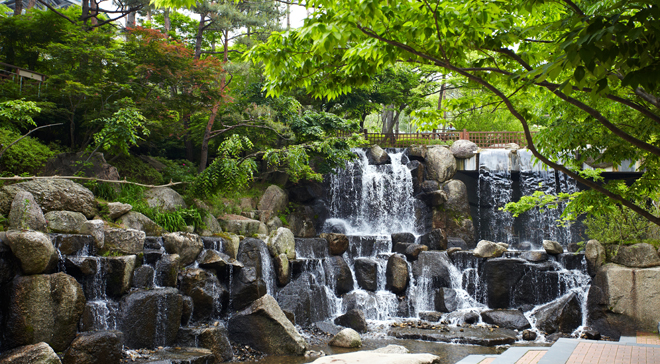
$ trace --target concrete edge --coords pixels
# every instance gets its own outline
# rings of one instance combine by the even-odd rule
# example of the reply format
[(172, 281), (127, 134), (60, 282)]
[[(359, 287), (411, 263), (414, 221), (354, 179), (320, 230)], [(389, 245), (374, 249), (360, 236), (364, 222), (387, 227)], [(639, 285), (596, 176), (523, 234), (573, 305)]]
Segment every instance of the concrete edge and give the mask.
[(456, 363), (454, 364), (477, 364), (484, 360), (484, 359), (493, 357), (497, 357), (499, 355), (482, 355), (472, 354), (474, 355), (469, 355), (462, 359)]
[(544, 356), (540, 358), (538, 364), (562, 364), (566, 363), (575, 349), (577, 345), (581, 342), (587, 341), (589, 340), (583, 340), (560, 338), (549, 348), (547, 352)]
[(530, 347), (524, 346), (522, 347), (512, 347), (508, 349), (496, 358), (491, 364), (513, 364), (525, 355), (529, 351), (549, 351), (551, 347)]

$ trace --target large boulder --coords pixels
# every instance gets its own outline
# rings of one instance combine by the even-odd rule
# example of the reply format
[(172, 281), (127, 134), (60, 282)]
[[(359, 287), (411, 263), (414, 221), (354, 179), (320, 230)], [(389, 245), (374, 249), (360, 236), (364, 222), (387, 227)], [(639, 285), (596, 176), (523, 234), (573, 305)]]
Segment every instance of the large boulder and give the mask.
[(397, 243), (410, 244), (414, 244), (416, 240), (415, 235), (411, 233), (407, 232), (403, 232), (405, 233), (397, 233), (391, 234), (392, 246), (396, 245)]
[(532, 328), (528, 320), (520, 310), (489, 310), (481, 312), (481, 316), (484, 323), (496, 325), (500, 327), (515, 330), (522, 330)]
[(205, 250), (199, 255), (198, 262), (200, 267), (206, 269), (212, 269), (216, 271), (216, 273), (221, 275), (227, 271), (229, 267), (242, 268), (243, 264), (237, 261), (226, 254), (222, 253), (218, 251), (209, 249), (210, 250)]
[(435, 310), (439, 312), (453, 312), (458, 308), (459, 304), (457, 293), (454, 289), (442, 287), (436, 291), (435, 296)]
[(85, 297), (81, 285), (72, 277), (64, 273), (57, 273), (50, 275), (38, 275), (15, 277), (9, 289), (9, 303), (7, 308), (6, 325), (6, 338), (8, 346), (12, 347), (43, 342), (47, 343), (56, 351), (64, 351), (75, 337), (80, 319), (85, 305)]
[(74, 340), (71, 345), (65, 352), (62, 360), (63, 364), (116, 364), (121, 362), (122, 356), (122, 346), (123, 336), (121, 332), (117, 331), (98, 331), (96, 332), (87, 332), (79, 334)]
[(41, 342), (36, 344), (23, 346), (6, 352), (0, 355), (0, 363), (5, 364), (62, 364), (58, 356), (52, 348), (46, 342)]
[(587, 267), (589, 274), (593, 277), (606, 262), (606, 252), (604, 247), (596, 240), (589, 240), (585, 247), (585, 257), (587, 261)]
[(38, 274), (44, 272), (48, 267), (52, 257), (55, 253), (55, 249), (49, 236), (43, 233), (36, 231), (25, 231), (11, 230), (6, 233), (7, 243), (15, 257), (20, 261), (21, 268), (25, 274)]
[(440, 183), (444, 182), (450, 179), (454, 176), (457, 167), (455, 158), (448, 148), (441, 146), (434, 146), (427, 148), (426, 157), (426, 168), (429, 179), (435, 180)]
[(104, 230), (104, 245), (102, 251), (103, 252), (113, 253), (122, 255), (139, 254), (143, 252), (146, 234), (142, 231), (131, 229), (108, 228)]
[(111, 202), (106, 205), (108, 212), (108, 217), (113, 220), (114, 220), (126, 214), (132, 210), (132, 205), (119, 202)]
[(258, 220), (251, 219), (243, 216), (230, 214), (226, 214), (217, 218), (219, 223), (219, 224), (224, 231), (238, 235), (251, 236), (258, 233), (262, 223)]
[(124, 345), (130, 348), (154, 348), (158, 346), (168, 346), (174, 344), (181, 321), (182, 314), (183, 298), (179, 291), (173, 288), (161, 288), (152, 290), (138, 290), (127, 295), (122, 298), (120, 324), (121, 330), (124, 334)]
[(558, 299), (539, 308), (534, 314), (536, 321), (536, 327), (541, 330), (549, 334), (557, 332), (566, 333), (571, 333), (581, 325), (582, 321), (582, 317), (581, 306), (576, 293), (571, 293)]
[(526, 261), (521, 259), (514, 259), (496, 258), (487, 260), (483, 266), (482, 280), (486, 287), (486, 299), (488, 307), (493, 308), (509, 308), (512, 303), (512, 296), (515, 288), (525, 273)]
[(331, 311), (331, 307), (323, 285), (318, 283), (313, 274), (307, 272), (302, 274), (279, 291), (277, 295), (277, 301), (282, 309), (294, 314), (296, 323), (303, 326), (308, 326), (315, 322), (322, 321), (328, 319)]
[(228, 332), (224, 325), (221, 324), (217, 326), (194, 328), (181, 328), (178, 333), (176, 341), (179, 346), (190, 347), (201, 347), (212, 351), (215, 358), (215, 363), (227, 362), (232, 360), (234, 356), (232, 347), (228, 337)]
[(324, 265), (326, 276), (326, 281), (330, 287), (334, 287), (335, 293), (340, 296), (353, 290), (354, 288), (354, 284), (352, 274), (350, 268), (344, 259), (340, 256), (334, 256), (324, 259)]
[(56, 233), (79, 233), (87, 219), (82, 213), (69, 211), (51, 211), (45, 214), (45, 218), (47, 221), (49, 230)]
[(164, 246), (166, 251), (170, 254), (178, 254), (180, 257), (180, 263), (182, 266), (186, 266), (194, 262), (204, 247), (202, 240), (198, 235), (190, 233), (179, 232), (164, 234), (163, 236)]
[(400, 254), (392, 254), (388, 259), (386, 267), (386, 289), (398, 295), (405, 293), (409, 280), (409, 268), (404, 256)]
[(160, 211), (171, 212), (183, 208), (188, 208), (182, 196), (174, 190), (168, 187), (159, 187), (157, 188), (152, 188), (145, 192), (144, 196), (149, 207), (159, 209)]
[(130, 211), (123, 215), (119, 218), (118, 222), (127, 228), (142, 231), (148, 236), (160, 236), (165, 232), (164, 229), (157, 224), (146, 216), (138, 212)]
[(543, 240), (542, 244), (544, 249), (548, 254), (555, 255), (561, 254), (564, 252), (563, 248), (557, 241), (547, 240)]
[(260, 200), (258, 204), (258, 210), (268, 210), (272, 211), (276, 215), (284, 212), (288, 205), (288, 196), (286, 192), (278, 186), (274, 185), (270, 185), (266, 190)]
[(329, 253), (333, 255), (341, 255), (347, 250), (349, 245), (349, 241), (348, 237), (344, 234), (334, 233), (323, 233), (319, 236), (327, 240)]
[(220, 282), (215, 274), (210, 273), (202, 269), (186, 269), (180, 276), (180, 282), (179, 289), (183, 294), (192, 298), (193, 304), (193, 320), (200, 322), (209, 320), (219, 316), (223, 308), (226, 308), (229, 298), (229, 293), (225, 285)]
[(96, 201), (92, 192), (81, 185), (68, 180), (60, 179), (40, 179), (11, 185), (3, 186), (0, 190), (0, 214), (7, 216), (15, 196), (18, 191), (26, 191), (31, 193), (44, 212), (55, 211), (68, 211), (81, 212), (88, 218), (93, 217), (96, 213)]
[(89, 220), (82, 224), (80, 233), (83, 234), (92, 236), (94, 240), (96, 249), (103, 249), (105, 240), (104, 226), (104, 222), (101, 220)]
[(374, 165), (380, 165), (387, 164), (391, 163), (391, 159), (388, 153), (379, 146), (375, 145), (367, 150), (367, 156), (369, 164)]
[(273, 257), (277, 256), (281, 254), (286, 254), (287, 258), (291, 260), (296, 259), (295, 240), (294, 234), (287, 228), (281, 227), (271, 234), (266, 243), (270, 252)]
[(125, 255), (127, 256), (111, 257), (106, 257), (104, 266), (105, 268), (106, 290), (107, 294), (112, 296), (119, 297), (125, 294), (131, 288), (131, 281), (136, 264), (136, 255)]
[(359, 333), (354, 330), (350, 328), (345, 328), (338, 333), (329, 341), (328, 345), (337, 347), (350, 348), (358, 348), (362, 346), (362, 342)]
[(507, 250), (507, 248), (494, 242), (485, 240), (478, 241), (477, 247), (474, 249), (473, 253), (476, 257), (483, 258), (494, 258), (502, 256)]
[(451, 263), (445, 252), (431, 251), (426, 251), (419, 254), (417, 260), (412, 265), (412, 271), (413, 275), (417, 281), (426, 281), (425, 283), (432, 289), (451, 286), (451, 280), (449, 270)]
[(368, 327), (363, 311), (358, 309), (351, 309), (344, 314), (336, 318), (334, 321), (335, 324), (353, 329), (360, 333), (367, 333)]
[(177, 283), (178, 270), (181, 265), (181, 257), (177, 254), (168, 254), (163, 256), (155, 263), (155, 281), (158, 286), (167, 287), (176, 287)]
[(61, 153), (53, 157), (47, 161), (43, 169), (42, 176), (70, 176), (82, 174), (83, 176), (107, 180), (119, 180), (120, 176), (117, 169), (113, 166), (107, 163), (102, 152), (95, 152), (91, 157), (87, 151), (73, 153)]
[(285, 315), (273, 297), (269, 295), (265, 295), (254, 302), (244, 310), (236, 313), (228, 322), (229, 333), (233, 340), (239, 343), (250, 346), (267, 354), (284, 355), (302, 355), (306, 350), (307, 346), (305, 341)]
[(239, 310), (248, 306), (254, 301), (267, 293), (267, 283), (264, 279), (264, 269), (269, 269), (268, 265), (264, 268), (263, 263), (270, 260), (270, 256), (266, 244), (261, 240), (253, 238), (247, 238), (242, 241), (238, 250), (237, 259), (245, 266), (235, 274), (232, 281), (231, 294), (231, 301), (234, 308)]
[(454, 214), (469, 217), (470, 215), (470, 210), (468, 198), (467, 187), (463, 181), (455, 179), (451, 179), (443, 184), (442, 188), (447, 197), (447, 201), (444, 204), (444, 209), (453, 212)]
[(197, 233), (202, 236), (212, 236), (216, 234), (222, 233), (222, 229), (216, 217), (210, 213), (206, 213), (202, 218), (202, 221), (205, 227), (196, 229)]
[(378, 287), (378, 263), (372, 259), (366, 258), (358, 258), (354, 260), (354, 266), (356, 279), (359, 287), (366, 290), (375, 292)]
[(45, 232), (47, 231), (47, 222), (41, 209), (30, 192), (24, 191), (18, 191), (15, 196), (11, 205), (11, 209), (8, 216), (8, 225), (9, 229), (26, 230), (35, 230)]
[(611, 260), (614, 263), (635, 268), (643, 268), (660, 266), (660, 258), (656, 250), (652, 245), (645, 243), (639, 243), (632, 245), (622, 245), (618, 247), (616, 253)]
[(420, 244), (427, 246), (429, 250), (447, 250), (447, 238), (445, 233), (442, 229), (436, 228), (425, 234), (420, 237)]
[(450, 149), (455, 158), (460, 158), (464, 159), (473, 157), (478, 149), (477, 144), (468, 140), (459, 139), (461, 140), (455, 140)]

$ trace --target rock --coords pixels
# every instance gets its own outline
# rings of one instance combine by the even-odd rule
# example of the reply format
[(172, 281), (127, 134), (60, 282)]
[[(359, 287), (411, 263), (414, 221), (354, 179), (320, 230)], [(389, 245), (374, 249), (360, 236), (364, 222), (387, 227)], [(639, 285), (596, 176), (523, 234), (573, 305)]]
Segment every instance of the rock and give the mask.
[(588, 329), (583, 332), (582, 337), (588, 340), (601, 340), (601, 335), (598, 331), (590, 329)]
[(144, 193), (144, 196), (149, 207), (158, 209), (163, 212), (172, 212), (182, 208), (188, 208), (182, 196), (174, 190), (168, 187), (159, 187), (157, 188), (151, 188)]
[(269, 234), (284, 226), (283, 225), (281, 219), (277, 216), (270, 218), (266, 224), (268, 231)]
[(366, 154), (368, 159), (369, 164), (374, 165), (378, 165), (389, 164), (391, 163), (391, 159), (387, 152), (377, 145), (375, 145), (368, 149)]
[(219, 217), (218, 221), (222, 229), (227, 232), (239, 235), (250, 236), (257, 234), (260, 228), (261, 221), (251, 219), (238, 215), (226, 214)]
[(266, 190), (260, 200), (258, 204), (258, 210), (268, 210), (273, 211), (274, 215), (282, 213), (286, 210), (289, 201), (287, 193), (282, 189), (275, 185), (270, 185)]
[(19, 190), (14, 197), (8, 217), (7, 225), (9, 229), (24, 230), (34, 230), (43, 232), (47, 232), (47, 222), (41, 209), (35, 201), (34, 197), (30, 192)]
[(144, 242), (146, 235), (143, 231), (132, 229), (127, 229), (109, 228), (104, 230), (104, 244), (102, 252), (116, 253), (121, 254), (139, 254), (143, 252), (144, 246)]
[(416, 240), (415, 236), (411, 233), (393, 233), (395, 234), (391, 234), (392, 245), (394, 246), (398, 243), (410, 244), (414, 244)]
[(94, 238), (95, 244), (96, 249), (102, 249), (104, 246), (104, 241), (105, 236), (104, 229), (104, 224), (102, 220), (87, 220), (81, 227), (80, 234), (90, 235)]
[(412, 265), (412, 271), (413, 275), (417, 281), (426, 281), (430, 289), (434, 289), (451, 286), (451, 280), (449, 270), (451, 264), (445, 252), (431, 251), (430, 251), (420, 253), (417, 260)]
[(41, 342), (36, 344), (23, 346), (6, 352), (0, 355), (0, 363), (5, 364), (62, 364), (58, 356), (50, 346), (44, 342)]
[[(192, 298), (188, 296), (183, 296), (183, 300), (181, 318), (181, 326), (185, 326), (189, 325), (192, 320), (192, 315), (194, 308), (194, 306)], [(178, 331), (181, 332), (181, 329)]]
[(340, 316), (335, 319), (334, 322), (335, 324), (350, 328), (360, 333), (365, 333), (368, 331), (368, 327), (363, 311), (358, 309), (353, 309)]
[(79, 175), (79, 173), (86, 177), (90, 177), (108, 180), (119, 180), (120, 176), (116, 168), (108, 163), (105, 159), (103, 153), (95, 152), (91, 157), (87, 151), (75, 153), (61, 153), (53, 157), (46, 162), (41, 175), (46, 176), (68, 176)]
[(277, 282), (279, 286), (284, 286), (290, 282), (291, 276), (291, 272), (289, 262), (287, 255), (283, 253), (275, 257), (274, 261), (276, 270)]
[(270, 252), (271, 256), (275, 257), (283, 253), (287, 258), (291, 260), (296, 259), (295, 241), (294, 234), (288, 229), (283, 227), (276, 230), (268, 239), (266, 243)]
[(93, 193), (81, 185), (68, 180), (60, 179), (41, 179), (21, 183), (4, 186), (0, 189), (0, 214), (7, 216), (15, 196), (18, 191), (26, 191), (31, 193), (44, 212), (55, 211), (69, 211), (80, 212), (89, 218), (93, 217), (96, 213), (96, 201)]
[(11, 284), (7, 308), (5, 344), (11, 347), (46, 342), (56, 351), (64, 351), (75, 337), (77, 331), (77, 327), (85, 305), (85, 297), (81, 285), (72, 277), (64, 273), (58, 273), (50, 275), (37, 275), (16, 277)]
[(434, 190), (436, 191), (424, 192), (416, 197), (425, 203), (428, 207), (433, 208), (443, 205), (447, 200), (447, 196), (445, 192), (441, 190)]
[(514, 259), (496, 258), (487, 260), (484, 264), (481, 276), (486, 286), (486, 298), (488, 307), (493, 308), (510, 308), (512, 301), (512, 295), (519, 282), (525, 273), (526, 261), (519, 259)]
[(197, 232), (201, 236), (211, 236), (222, 233), (222, 229), (216, 217), (211, 214), (211, 213), (206, 212), (202, 218), (202, 221), (205, 227), (201, 228), (196, 228)]
[(199, 322), (205, 322), (219, 316), (222, 310), (227, 308), (229, 297), (229, 293), (225, 285), (220, 282), (216, 275), (210, 273), (202, 269), (187, 269), (181, 273), (180, 278), (179, 290), (185, 295), (191, 297), (193, 301), (193, 320)]
[(354, 284), (352, 274), (349, 266), (341, 256), (333, 256), (325, 259), (323, 263), (324, 265), (326, 277), (326, 281), (330, 287), (334, 286), (334, 291), (338, 297), (353, 290), (354, 288)]
[(444, 313), (442, 312), (427, 311), (419, 312), (419, 315), (420, 320), (431, 322), (439, 322), (442, 317)]
[(400, 339), (445, 342), (456, 344), (466, 344), (486, 346), (508, 345), (514, 343), (517, 338), (517, 333), (509, 329), (497, 328), (487, 329), (480, 327), (469, 327), (463, 326), (459, 327), (445, 326), (443, 330), (433, 330), (411, 327), (394, 327), (389, 330), (388, 335)]
[(144, 289), (153, 288), (154, 282), (154, 276), (155, 272), (153, 267), (147, 265), (143, 265), (135, 269), (133, 273), (133, 277), (131, 283), (133, 287), (140, 289)]
[(111, 202), (106, 205), (108, 210), (108, 217), (113, 220), (114, 220), (126, 214), (132, 210), (132, 205), (118, 202)]
[(106, 291), (108, 295), (119, 297), (125, 294), (131, 288), (131, 278), (132, 278), (136, 263), (136, 255), (126, 255), (128, 256), (110, 257), (105, 257), (106, 283)]
[(416, 244), (412, 244), (405, 248), (404, 254), (409, 261), (415, 261), (418, 257), (421, 252), (428, 251), (428, 247), (425, 245)]
[(520, 258), (524, 259), (531, 262), (540, 262), (547, 261), (548, 259), (548, 254), (544, 251), (526, 251), (520, 255)]
[(577, 244), (579, 243), (575, 243), (571, 242), (572, 243), (569, 243), (567, 247), (567, 251), (571, 253), (575, 253), (579, 251), (580, 249), (580, 245)]
[(537, 333), (531, 330), (524, 330), (522, 336), (523, 340), (528, 341), (532, 341), (536, 340), (537, 336)]
[(651, 245), (646, 243), (639, 243), (632, 245), (619, 245), (616, 253), (611, 260), (614, 263), (623, 265), (628, 267), (641, 268), (655, 267), (660, 265), (660, 258), (657, 253), (655, 248)]
[(195, 261), (203, 248), (203, 244), (202, 240), (198, 235), (189, 233), (179, 232), (165, 234), (163, 235), (164, 247), (169, 254), (178, 254), (180, 257), (180, 262), (181, 266), (187, 266)]
[(589, 240), (585, 247), (585, 257), (587, 261), (587, 267), (589, 274), (593, 277), (597, 273), (601, 266), (605, 265), (606, 259), (606, 252), (603, 246), (596, 240)]
[(558, 242), (549, 240), (543, 240), (543, 247), (545, 251), (549, 254), (554, 255), (561, 254), (564, 252), (563, 248)]
[(198, 260), (200, 268), (209, 269), (214, 269), (217, 273), (221, 273), (225, 271), (230, 267), (243, 268), (243, 264), (223, 253), (218, 252), (214, 250), (204, 250), (200, 255)]
[(446, 252), (449, 257), (450, 255), (450, 257), (455, 253), (463, 250), (462, 248), (458, 247), (449, 247)]
[(328, 319), (330, 312), (330, 303), (326, 294), (324, 286), (318, 283), (313, 275), (309, 272), (305, 272), (280, 290), (277, 295), (277, 300), (283, 310), (291, 312), (295, 316), (295, 320), (298, 325), (308, 326), (315, 322)]
[(497, 245), (506, 250), (508, 250), (509, 246), (508, 244), (500, 242), (496, 243)]
[(457, 295), (455, 290), (450, 288), (442, 287), (436, 291), (435, 298), (435, 310), (439, 312), (452, 312), (457, 309), (459, 304)]
[(445, 234), (442, 229), (436, 228), (425, 234), (420, 237), (420, 244), (427, 246), (429, 250), (447, 250), (447, 239)]
[(306, 343), (293, 325), (286, 317), (273, 297), (269, 295), (265, 295), (254, 302), (244, 310), (236, 313), (228, 322), (229, 333), (233, 340), (244, 345), (248, 345), (267, 354), (284, 355), (303, 355), (306, 350)]
[(338, 347), (349, 348), (358, 348), (362, 346), (362, 342), (359, 333), (354, 330), (350, 328), (345, 328), (333, 337), (327, 345)]
[(268, 268), (263, 266), (263, 262), (271, 258), (265, 243), (259, 239), (251, 238), (247, 238), (242, 241), (238, 250), (237, 260), (243, 264), (244, 268), (240, 269), (232, 281), (231, 298), (232, 304), (234, 308), (239, 310), (248, 306), (253, 302), (267, 293), (267, 282), (264, 281), (262, 270)]
[(455, 179), (451, 179), (442, 185), (442, 189), (445, 193), (447, 197), (447, 200), (444, 205), (444, 209), (453, 213), (456, 215), (470, 217), (470, 210), (468, 198), (467, 187), (463, 181)]
[(55, 245), (62, 255), (75, 255), (82, 251), (83, 255), (93, 254), (95, 250), (95, 243), (94, 239), (91, 235), (71, 234), (59, 234), (55, 236)]
[(377, 262), (368, 258), (357, 258), (354, 262), (354, 266), (356, 279), (359, 287), (366, 290), (374, 292), (378, 289), (378, 266)]
[(79, 233), (87, 219), (82, 213), (69, 211), (51, 211), (45, 214), (45, 218), (48, 224), (48, 227), (50, 231), (58, 233)]
[(220, 325), (200, 328), (181, 328), (178, 333), (176, 341), (179, 346), (194, 347), (201, 347), (210, 350), (215, 358), (215, 363), (230, 361), (235, 357), (228, 336), (227, 330), (221, 323)]
[(64, 354), (62, 364), (113, 364), (120, 363), (122, 356), (122, 348), (123, 334), (118, 331), (98, 331), (96, 332), (88, 332), (79, 334), (74, 340)]
[(459, 248), (459, 250), (469, 250), (469, 248), (465, 240), (459, 237), (448, 237), (447, 240), (447, 248), (448, 250), (452, 248)]
[(333, 255), (341, 255), (348, 249), (349, 243), (348, 237), (344, 234), (334, 233), (322, 233), (319, 237), (327, 240), (329, 253)]
[(473, 252), (476, 257), (485, 258), (493, 258), (503, 256), (501, 255), (508, 250), (502, 246), (490, 241), (484, 240), (480, 240)]
[(426, 158), (427, 150), (427, 145), (421, 144), (423, 145), (411, 145), (407, 150), (408, 157), (412, 160), (423, 160)]
[(121, 330), (124, 334), (124, 345), (130, 348), (154, 348), (158, 346), (169, 346), (174, 343), (181, 322), (183, 299), (181, 294), (175, 288), (160, 288), (152, 290), (138, 290), (127, 295), (122, 298), (120, 324)]
[(447, 148), (440, 146), (432, 146), (427, 148), (426, 157), (426, 167), (429, 179), (435, 180), (440, 183), (444, 182), (452, 178), (457, 170), (456, 161), (452, 153)]
[(504, 328), (516, 330), (522, 330), (532, 328), (528, 320), (520, 310), (489, 310), (481, 312), (481, 317), (484, 323), (495, 325)]
[(169, 255), (164, 255), (161, 259), (156, 262), (155, 269), (155, 280), (157, 285), (164, 287), (176, 287), (177, 283), (177, 279), (179, 267), (182, 266), (180, 256), (177, 254), (171, 254)]
[(424, 192), (430, 192), (438, 190), (440, 188), (440, 184), (436, 181), (430, 180), (425, 180), (427, 181), (423, 181), (420, 185), (420, 189)]
[(409, 269), (405, 257), (400, 254), (392, 254), (388, 260), (386, 268), (386, 289), (394, 293), (399, 295), (404, 293), (407, 287), (409, 279)]
[(300, 212), (295, 212), (287, 217), (289, 224), (289, 226), (295, 237), (306, 238), (310, 238), (316, 236), (316, 231), (314, 226), (314, 222), (309, 214), (304, 213)]
[(451, 151), (455, 158), (470, 158), (474, 156), (476, 151), (479, 149), (476, 143), (467, 140), (460, 139), (455, 141), (450, 148)]
[(11, 230), (6, 233), (6, 243), (9, 247), (16, 258), (20, 261), (20, 265), (25, 275), (38, 274), (44, 272), (48, 267), (52, 257), (55, 253), (55, 249), (49, 236), (43, 233), (36, 231), (23, 231)]
[(537, 328), (544, 331), (549, 334), (557, 332), (566, 333), (570, 333), (580, 326), (582, 321), (581, 305), (575, 293), (571, 293), (543, 306), (534, 313)]
[(118, 222), (127, 228), (142, 231), (148, 236), (160, 236), (166, 231), (153, 221), (146, 216), (138, 212), (132, 211), (123, 215), (119, 218)]

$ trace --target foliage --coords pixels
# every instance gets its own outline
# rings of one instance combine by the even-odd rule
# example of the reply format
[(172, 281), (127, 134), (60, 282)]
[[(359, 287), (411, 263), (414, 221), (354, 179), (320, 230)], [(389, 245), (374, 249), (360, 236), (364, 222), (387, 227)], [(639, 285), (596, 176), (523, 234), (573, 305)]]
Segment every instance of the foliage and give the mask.
[(124, 177), (131, 181), (140, 183), (157, 185), (166, 182), (170, 182), (164, 179), (161, 173), (144, 161), (137, 157), (128, 155), (121, 157), (112, 162), (117, 169), (121, 177)]
[[(6, 151), (3, 155), (0, 161), (0, 169), (3, 175), (7, 175), (11, 176), (26, 173), (32, 175), (40, 171), (48, 159), (56, 153), (51, 148), (41, 143), (38, 139), (30, 137), (26, 137)], [(0, 128), (0, 150), (22, 136), (12, 130)]]
[(637, 242), (650, 239), (660, 239), (660, 231), (658, 227), (626, 207), (620, 206), (613, 206), (608, 211), (588, 216), (583, 222), (586, 228), (585, 233), (591, 239), (595, 239), (603, 243), (617, 243), (629, 241), (633, 241)]
[(19, 128), (36, 127), (36, 124), (33, 119), (33, 116), (41, 112), (41, 108), (38, 107), (36, 102), (21, 100), (11, 100), (0, 103), (0, 127), (7, 129), (17, 130)]
[(178, 231), (186, 231), (186, 226), (193, 226), (197, 229), (206, 227), (205, 226), (202, 219), (205, 212), (204, 210), (199, 210), (193, 207), (186, 209), (181, 209), (171, 212), (157, 212), (153, 217), (154, 222), (155, 222), (166, 230), (171, 232)]
[(166, 166), (160, 173), (162, 174), (162, 181), (167, 182), (171, 181), (176, 182), (192, 182), (197, 175), (197, 168), (194, 163), (186, 160), (170, 160), (160, 157), (154, 158)]
[(149, 131), (145, 126), (146, 119), (136, 107), (124, 107), (115, 112), (111, 117), (98, 119), (95, 122), (102, 125), (101, 131), (97, 133), (93, 137), (97, 147), (116, 155), (128, 155), (130, 146), (136, 146), (141, 139), (140, 134), (148, 137)]

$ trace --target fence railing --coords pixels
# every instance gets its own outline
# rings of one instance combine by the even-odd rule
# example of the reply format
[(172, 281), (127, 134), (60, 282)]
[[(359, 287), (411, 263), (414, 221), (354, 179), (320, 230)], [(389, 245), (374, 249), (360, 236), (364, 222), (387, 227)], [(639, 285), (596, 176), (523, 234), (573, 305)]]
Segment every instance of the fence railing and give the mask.
[(506, 148), (509, 144), (514, 143), (524, 148), (527, 144), (524, 132), (512, 131), (488, 132), (490, 131), (454, 131), (442, 132), (438, 131), (410, 133), (392, 133), (388, 134), (380, 133), (369, 133), (365, 128), (361, 133), (366, 140), (371, 144), (377, 144), (382, 147), (387, 147), (404, 148), (414, 144), (448, 144), (449, 141), (455, 141), (460, 139), (469, 140), (475, 143), (481, 148)]

